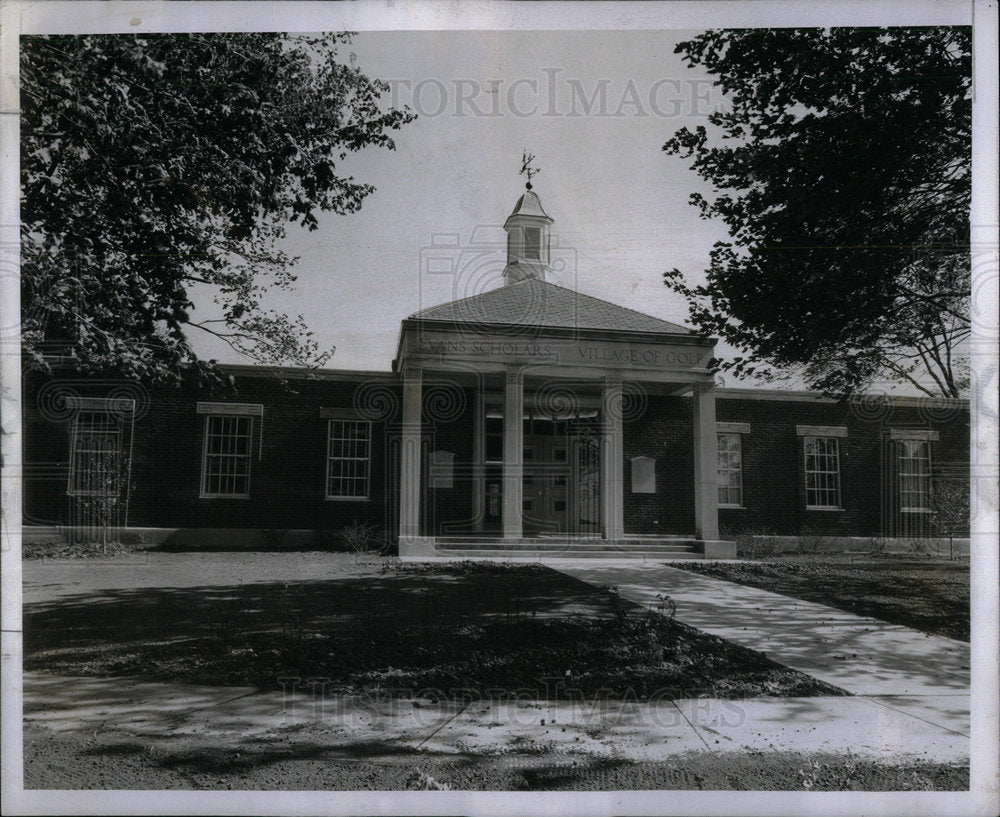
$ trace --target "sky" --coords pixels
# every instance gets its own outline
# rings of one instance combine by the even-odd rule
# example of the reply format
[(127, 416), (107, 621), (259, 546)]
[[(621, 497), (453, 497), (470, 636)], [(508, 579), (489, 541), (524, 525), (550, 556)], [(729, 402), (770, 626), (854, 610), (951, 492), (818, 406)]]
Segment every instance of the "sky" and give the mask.
[[(395, 31), (359, 33), (350, 47), (364, 73), (390, 82), (387, 104), (408, 105), (419, 117), (394, 134), (396, 151), (371, 148), (349, 157), (340, 170), (377, 188), (356, 215), (324, 215), (314, 233), (291, 225), (284, 249), (299, 257), (295, 292), (274, 294), (269, 305), (292, 314), (302, 314), (322, 348), (337, 347), (328, 367), (387, 371), (394, 355), (401, 320), (418, 310), (498, 286), (505, 259), (503, 223), (525, 187), (519, 172), (524, 150), (535, 156), (534, 188), (552, 219), (553, 255), (557, 283), (677, 323), (687, 323), (687, 305), (662, 283), (662, 272), (677, 266), (691, 280), (702, 280), (712, 243), (727, 236), (721, 224), (703, 221), (687, 198), (706, 187), (684, 160), (664, 154), (661, 147), (679, 127), (703, 124), (708, 113), (726, 103), (706, 73), (686, 67), (673, 47), (696, 31)], [(221, 344), (193, 337), (197, 353), (226, 362), (246, 362)]]

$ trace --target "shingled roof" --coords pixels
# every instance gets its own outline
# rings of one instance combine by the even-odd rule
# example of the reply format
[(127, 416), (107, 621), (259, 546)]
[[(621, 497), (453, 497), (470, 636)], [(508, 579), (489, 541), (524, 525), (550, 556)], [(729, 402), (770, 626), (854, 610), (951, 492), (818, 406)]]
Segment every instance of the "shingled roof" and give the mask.
[(428, 321), (566, 328), (666, 334), (694, 334), (688, 328), (535, 278), (530, 278), (520, 282), (416, 312), (409, 318), (424, 321)]

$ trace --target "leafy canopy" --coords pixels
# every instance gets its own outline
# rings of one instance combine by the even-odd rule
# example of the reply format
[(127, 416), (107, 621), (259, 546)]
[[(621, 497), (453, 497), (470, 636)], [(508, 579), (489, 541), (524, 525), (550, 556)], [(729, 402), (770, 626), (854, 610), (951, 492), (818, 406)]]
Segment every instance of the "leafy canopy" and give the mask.
[(776, 379), (797, 372), (814, 388), (844, 396), (877, 380), (905, 381), (928, 394), (959, 396), (968, 374), (962, 347), (969, 333), (969, 224), (971, 132), (971, 35), (967, 28), (863, 29), (774, 29), (709, 31), (675, 47), (690, 66), (701, 66), (716, 77), (732, 108), (710, 114), (707, 127), (681, 128), (663, 147), (668, 154), (693, 159), (692, 168), (714, 188), (712, 194), (690, 196), (704, 218), (722, 219), (732, 239), (714, 244), (704, 285), (689, 286), (676, 268), (665, 275), (667, 285), (687, 298), (693, 323), (706, 334), (718, 335), (741, 351), (740, 357), (720, 365), (736, 374)]
[[(394, 149), (389, 133), (415, 118), (410, 112), (381, 107), (386, 84), (363, 75), (352, 59), (339, 59), (338, 47), (350, 42), (350, 35), (198, 34), (29, 37), (21, 40), (23, 232), (22, 289), (22, 342), (29, 368), (47, 370), (53, 362), (85, 371), (112, 371), (153, 380), (178, 380), (183, 370), (211, 374), (213, 365), (196, 360), (188, 335), (197, 329), (223, 338), (237, 350), (260, 362), (319, 365), (331, 352), (321, 353), (300, 317), (292, 318), (266, 308), (263, 297), (270, 287), (291, 288), (293, 260), (276, 245), (291, 222), (316, 230), (318, 212), (354, 213), (374, 188), (337, 171), (347, 154), (370, 146)], [(192, 315), (194, 288), (213, 296), (217, 311), (205, 317)]]

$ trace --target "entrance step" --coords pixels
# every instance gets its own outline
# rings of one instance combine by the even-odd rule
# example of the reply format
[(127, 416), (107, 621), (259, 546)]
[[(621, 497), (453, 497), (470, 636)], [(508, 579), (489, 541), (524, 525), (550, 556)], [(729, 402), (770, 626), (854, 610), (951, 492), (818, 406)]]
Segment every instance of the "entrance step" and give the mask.
[(523, 550), (503, 550), (487, 551), (480, 549), (466, 550), (437, 548), (435, 555), (447, 558), (496, 560), (519, 559), (541, 560), (550, 559), (610, 559), (643, 561), (694, 560), (704, 559), (704, 555), (699, 551), (681, 552), (647, 551), (617, 551), (611, 550), (591, 551), (565, 550), (555, 552), (551, 551)]
[(696, 552), (701, 549), (693, 544), (661, 544), (651, 543), (647, 544), (621, 543), (608, 542), (599, 544), (561, 543), (461, 543), (443, 544), (439, 542), (436, 546), (437, 551), (456, 549), (486, 551), (500, 550), (513, 552), (527, 550), (543, 552), (610, 552), (641, 551), (670, 553), (674, 552), (683, 553)]
[(654, 546), (697, 545), (698, 541), (691, 537), (626, 536), (620, 539), (609, 540), (596, 536), (571, 536), (542, 535), (533, 537), (524, 537), (517, 539), (507, 539), (500, 536), (435, 536), (435, 543), (440, 546), (464, 545), (477, 546), (490, 544), (513, 545), (521, 544), (542, 546), (557, 545), (561, 547), (590, 545), (609, 546), (632, 546), (645, 547)]
[(497, 537), (475, 538), (437, 537), (435, 549), (436, 555), (454, 558), (517, 558), (521, 559), (594, 558), (639, 560), (703, 559), (703, 543), (688, 538), (630, 537), (619, 540), (605, 540), (594, 537), (557, 537), (553, 536), (507, 540)]

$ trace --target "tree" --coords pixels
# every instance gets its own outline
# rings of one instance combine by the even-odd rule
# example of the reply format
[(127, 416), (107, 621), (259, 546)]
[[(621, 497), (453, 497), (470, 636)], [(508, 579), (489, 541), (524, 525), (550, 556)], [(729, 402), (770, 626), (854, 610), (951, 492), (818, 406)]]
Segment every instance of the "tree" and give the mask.
[(929, 395), (960, 396), (968, 378), (963, 343), (969, 335), (970, 256), (968, 247), (971, 144), (971, 35), (968, 28), (870, 29), (770, 29), (709, 31), (675, 47), (690, 66), (701, 66), (714, 76), (732, 107), (710, 114), (707, 127), (681, 128), (662, 148), (669, 154), (693, 159), (692, 168), (715, 189), (690, 196), (704, 218), (722, 219), (732, 239), (714, 244), (704, 285), (690, 286), (676, 268), (664, 275), (667, 285), (687, 298), (693, 323), (704, 333), (719, 336), (740, 350), (738, 358), (716, 364), (737, 374), (776, 378), (799, 372), (813, 388), (844, 397), (879, 379), (907, 382)]
[[(22, 342), (28, 369), (48, 371), (53, 361), (84, 371), (110, 371), (147, 380), (179, 380), (181, 371), (214, 372), (212, 362), (197, 361), (188, 337), (195, 331), (211, 333), (258, 362), (320, 364), (330, 355), (321, 352), (302, 321), (266, 308), (263, 297), (270, 287), (291, 288), (293, 260), (277, 245), (291, 222), (316, 230), (318, 212), (354, 213), (374, 188), (338, 171), (347, 154), (370, 146), (394, 149), (389, 133), (415, 118), (408, 110), (384, 109), (379, 102), (389, 86), (362, 74), (352, 58), (339, 60), (338, 47), (350, 41), (350, 35), (292, 36), (275, 33), (23, 37), (21, 56), (22, 106)], [(192, 296), (196, 287), (214, 298), (216, 313), (194, 316)]]

